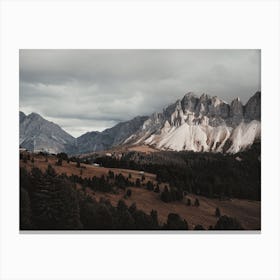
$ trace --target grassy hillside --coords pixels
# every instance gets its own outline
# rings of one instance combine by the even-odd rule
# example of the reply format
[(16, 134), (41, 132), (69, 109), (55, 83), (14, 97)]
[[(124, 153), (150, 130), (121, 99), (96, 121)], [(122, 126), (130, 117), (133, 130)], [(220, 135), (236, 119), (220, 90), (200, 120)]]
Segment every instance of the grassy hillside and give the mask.
[[(23, 215), (21, 222), (28, 216), (30, 221), (21, 228), (34, 228), (85, 229), (157, 229), (193, 229), (199, 225), (206, 229), (210, 227), (214, 228), (220, 218), (215, 215), (218, 207), (220, 214), (236, 218), (244, 229), (260, 229), (260, 201), (251, 201), (247, 199), (207, 197), (203, 195), (189, 192), (185, 192), (181, 199), (167, 202), (162, 201), (161, 196), (165, 189), (171, 190), (175, 188), (172, 182), (163, 181), (158, 174), (146, 172), (140, 175), (140, 170), (120, 168), (99, 167), (89, 164), (73, 162), (53, 155), (48, 155), (23, 153), (20, 160), (21, 172), (21, 189), (22, 197), (27, 205), (22, 212), (30, 214)], [(50, 209), (55, 208), (54, 213), (57, 213), (56, 204), (52, 206), (52, 196), (44, 198), (45, 193), (50, 193), (49, 187), (52, 183), (60, 189), (62, 184), (67, 191), (63, 192), (59, 206), (61, 210), (67, 199), (62, 196), (75, 197), (74, 201), (70, 199), (70, 209), (76, 209), (75, 219), (70, 223), (59, 227), (55, 222), (49, 223), (47, 214), (41, 209)], [(105, 215), (110, 218), (106, 225), (96, 224), (85, 216), (95, 217), (95, 223), (98, 211)], [(120, 201), (124, 202), (126, 208), (125, 212), (128, 220), (128, 226), (118, 222), (119, 216)], [(172, 164), (182, 165), (182, 157), (175, 155)], [(40, 216), (44, 213), (44, 223), (38, 218), (33, 219), (32, 216)], [(38, 197), (43, 200), (43, 206), (36, 206)], [(133, 216), (129, 210), (133, 211), (135, 204), (138, 212)], [(180, 218), (170, 215), (171, 213), (178, 214)], [(196, 198), (199, 202), (199, 206), (195, 206)], [(185, 219), (187, 227), (183, 224)], [(130, 189), (130, 195), (126, 194)], [(55, 214), (49, 214), (54, 216), (55, 221)], [(158, 192), (155, 191), (158, 186)]]

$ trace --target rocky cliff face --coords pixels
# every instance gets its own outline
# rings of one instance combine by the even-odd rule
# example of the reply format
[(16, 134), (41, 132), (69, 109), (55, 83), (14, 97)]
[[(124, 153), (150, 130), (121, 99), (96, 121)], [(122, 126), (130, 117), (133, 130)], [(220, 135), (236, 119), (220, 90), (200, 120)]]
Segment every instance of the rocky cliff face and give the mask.
[(141, 144), (152, 145), (159, 149), (174, 150), (210, 151), (225, 152), (230, 152), (234, 153), (247, 148), (255, 141), (260, 139), (260, 105), (261, 100), (259, 91), (244, 106), (239, 98), (234, 99), (230, 105), (217, 97), (213, 97), (203, 94), (199, 97), (192, 93), (187, 93), (182, 100), (178, 100), (173, 104), (169, 106), (161, 112), (152, 114), (144, 123), (141, 129), (124, 141), (125, 144)]
[(244, 118), (248, 120), (261, 120), (261, 92), (257, 92), (255, 95), (250, 98), (244, 108)]

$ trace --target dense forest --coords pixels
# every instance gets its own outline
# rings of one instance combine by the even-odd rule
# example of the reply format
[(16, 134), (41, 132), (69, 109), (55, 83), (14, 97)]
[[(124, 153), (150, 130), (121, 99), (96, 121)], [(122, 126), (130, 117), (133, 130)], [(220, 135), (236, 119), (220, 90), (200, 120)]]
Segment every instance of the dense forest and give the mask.
[(255, 143), (249, 150), (232, 155), (219, 153), (176, 152), (158, 152), (149, 154), (145, 154), (137, 152), (128, 152), (123, 155), (121, 159), (105, 156), (98, 156), (88, 157), (82, 160), (88, 163), (95, 162), (105, 167), (114, 167), (141, 170), (157, 174), (157, 178), (158, 182), (167, 182), (172, 187), (176, 188), (177, 190), (206, 196), (211, 198), (214, 197), (223, 199), (230, 198), (240, 198), (254, 200), (261, 200), (261, 160), (260, 162), (261, 147), (260, 143)]
[[(148, 215), (142, 211), (137, 209), (137, 204), (132, 204), (129, 208), (125, 203), (123, 199), (119, 201), (117, 207), (113, 207), (109, 200), (102, 199), (97, 201), (89, 196), (83, 190), (77, 190), (74, 185), (73, 181), (77, 181), (94, 189), (99, 189), (100, 184), (105, 183), (104, 178), (92, 178), (91, 183), (76, 176), (67, 177), (65, 174), (60, 175), (56, 174), (54, 169), (49, 165), (47, 170), (43, 173), (39, 168), (33, 168), (30, 174), (25, 168), (20, 168), (20, 229), (57, 229), (61, 230), (72, 229), (92, 229), (96, 230), (117, 229), (125, 230), (134, 229), (147, 229), (151, 230), (168, 229), (188, 229), (188, 225), (186, 221), (181, 219), (179, 215), (172, 213), (169, 216), (166, 224), (160, 226), (158, 222), (157, 211), (154, 210)], [(102, 191), (112, 191), (111, 187)], [(114, 186), (108, 183), (108, 186)], [(115, 184), (114, 187), (119, 187)]]
[[(76, 175), (68, 176), (65, 174), (56, 174), (54, 168), (49, 164), (47, 170), (44, 172), (34, 166), (30, 173), (24, 168), (20, 168), (20, 230), (108, 230), (112, 229), (117, 230), (185, 230), (189, 229), (187, 221), (182, 219), (177, 213), (169, 213), (166, 223), (159, 225), (157, 210), (152, 210), (149, 215), (138, 209), (135, 203), (128, 207), (123, 199), (120, 200), (115, 208), (110, 201), (102, 198), (98, 201), (87, 194), (85, 190), (87, 187), (95, 191), (110, 192), (115, 192), (119, 189), (126, 189), (125, 196), (130, 196), (133, 187), (144, 187), (151, 191), (159, 192), (158, 188), (148, 181), (146, 185), (134, 183), (125, 178), (120, 174), (115, 174), (110, 170), (108, 176), (85, 178)], [(217, 224), (210, 227), (209, 229), (242, 229), (242, 227), (236, 219), (225, 216), (218, 217)], [(160, 195), (163, 196), (166, 192), (170, 193), (170, 197), (175, 197), (181, 195), (172, 190), (165, 189)], [(197, 225), (194, 229), (199, 231), (204, 229), (201, 225)], [(83, 187), (79, 190), (75, 184), (79, 184)]]

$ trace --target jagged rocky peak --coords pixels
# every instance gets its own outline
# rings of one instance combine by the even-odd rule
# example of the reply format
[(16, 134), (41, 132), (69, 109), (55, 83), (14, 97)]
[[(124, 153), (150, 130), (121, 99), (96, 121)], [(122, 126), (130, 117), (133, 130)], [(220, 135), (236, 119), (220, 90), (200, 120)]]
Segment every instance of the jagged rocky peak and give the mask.
[(261, 92), (258, 91), (250, 98), (245, 106), (244, 111), (245, 111), (244, 114), (245, 119), (253, 120), (251, 119), (260, 120), (261, 118)]
[(212, 98), (211, 97), (211, 96), (205, 93), (204, 93), (200, 96), (200, 100), (203, 102), (207, 101)]
[(213, 116), (220, 116), (224, 118), (228, 117), (229, 113), (229, 105), (224, 101), (216, 96), (211, 97), (210, 95), (203, 93), (199, 98), (197, 94), (196, 94), (192, 92), (188, 92), (183, 98), (181, 102), (183, 111), (184, 113), (188, 113), (192, 112), (196, 114), (197, 117), (206, 115), (210, 117)]
[(26, 116), (21, 110), (19, 116), (20, 124), (23, 120), (24, 122), (24, 120)]
[(29, 114), (29, 117), (32, 118), (42, 118), (41, 115), (40, 115), (37, 113), (33, 112)]
[(199, 99), (196, 94), (192, 92), (188, 92), (183, 98), (181, 101), (181, 105), (184, 111), (184, 112), (191, 111), (195, 111), (195, 109), (197, 105)]
[(40, 115), (37, 113), (33, 112), (31, 113), (27, 116), (29, 120), (30, 121), (34, 120), (43, 121), (44, 120), (41, 115)]
[(236, 98), (232, 100), (234, 101), (231, 102), (230, 109), (230, 117), (239, 117), (239, 116), (243, 117), (243, 105), (239, 97)]
[[(260, 132), (261, 126), (258, 117), (260, 117), (260, 94), (255, 94), (244, 107), (239, 97), (235, 99), (229, 104), (216, 96), (211, 96), (205, 93), (199, 96), (192, 92), (187, 92), (182, 99), (177, 101), (162, 111), (162, 113), (152, 114), (145, 122), (143, 128), (136, 132), (126, 143), (131, 144), (145, 144), (154, 146), (159, 149), (168, 150), (219, 151), (217, 152), (237, 152), (249, 147), (252, 143), (260, 138)], [(156, 119), (155, 116), (162, 116)]]
[(216, 96), (215, 96), (211, 98), (211, 101), (208, 107), (209, 116), (211, 117), (215, 117), (228, 118), (230, 109), (230, 106), (224, 101)]

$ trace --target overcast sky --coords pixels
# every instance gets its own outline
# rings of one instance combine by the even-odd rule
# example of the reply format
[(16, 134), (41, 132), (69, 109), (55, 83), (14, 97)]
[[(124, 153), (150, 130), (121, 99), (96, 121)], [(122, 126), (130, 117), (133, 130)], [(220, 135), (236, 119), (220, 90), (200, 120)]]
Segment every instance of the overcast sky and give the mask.
[(27, 114), (37, 112), (47, 119), (58, 124), (69, 133), (76, 137), (88, 131), (96, 130), (101, 131), (119, 122), (128, 120), (138, 115), (148, 115), (163, 108), (181, 98), (188, 92), (196, 92), (199, 96), (203, 93), (219, 97), (228, 102), (239, 96), (244, 104), (256, 91), (260, 90), (260, 51), (256, 50), (20, 50), (19, 60), (20, 74), (20, 110)]

